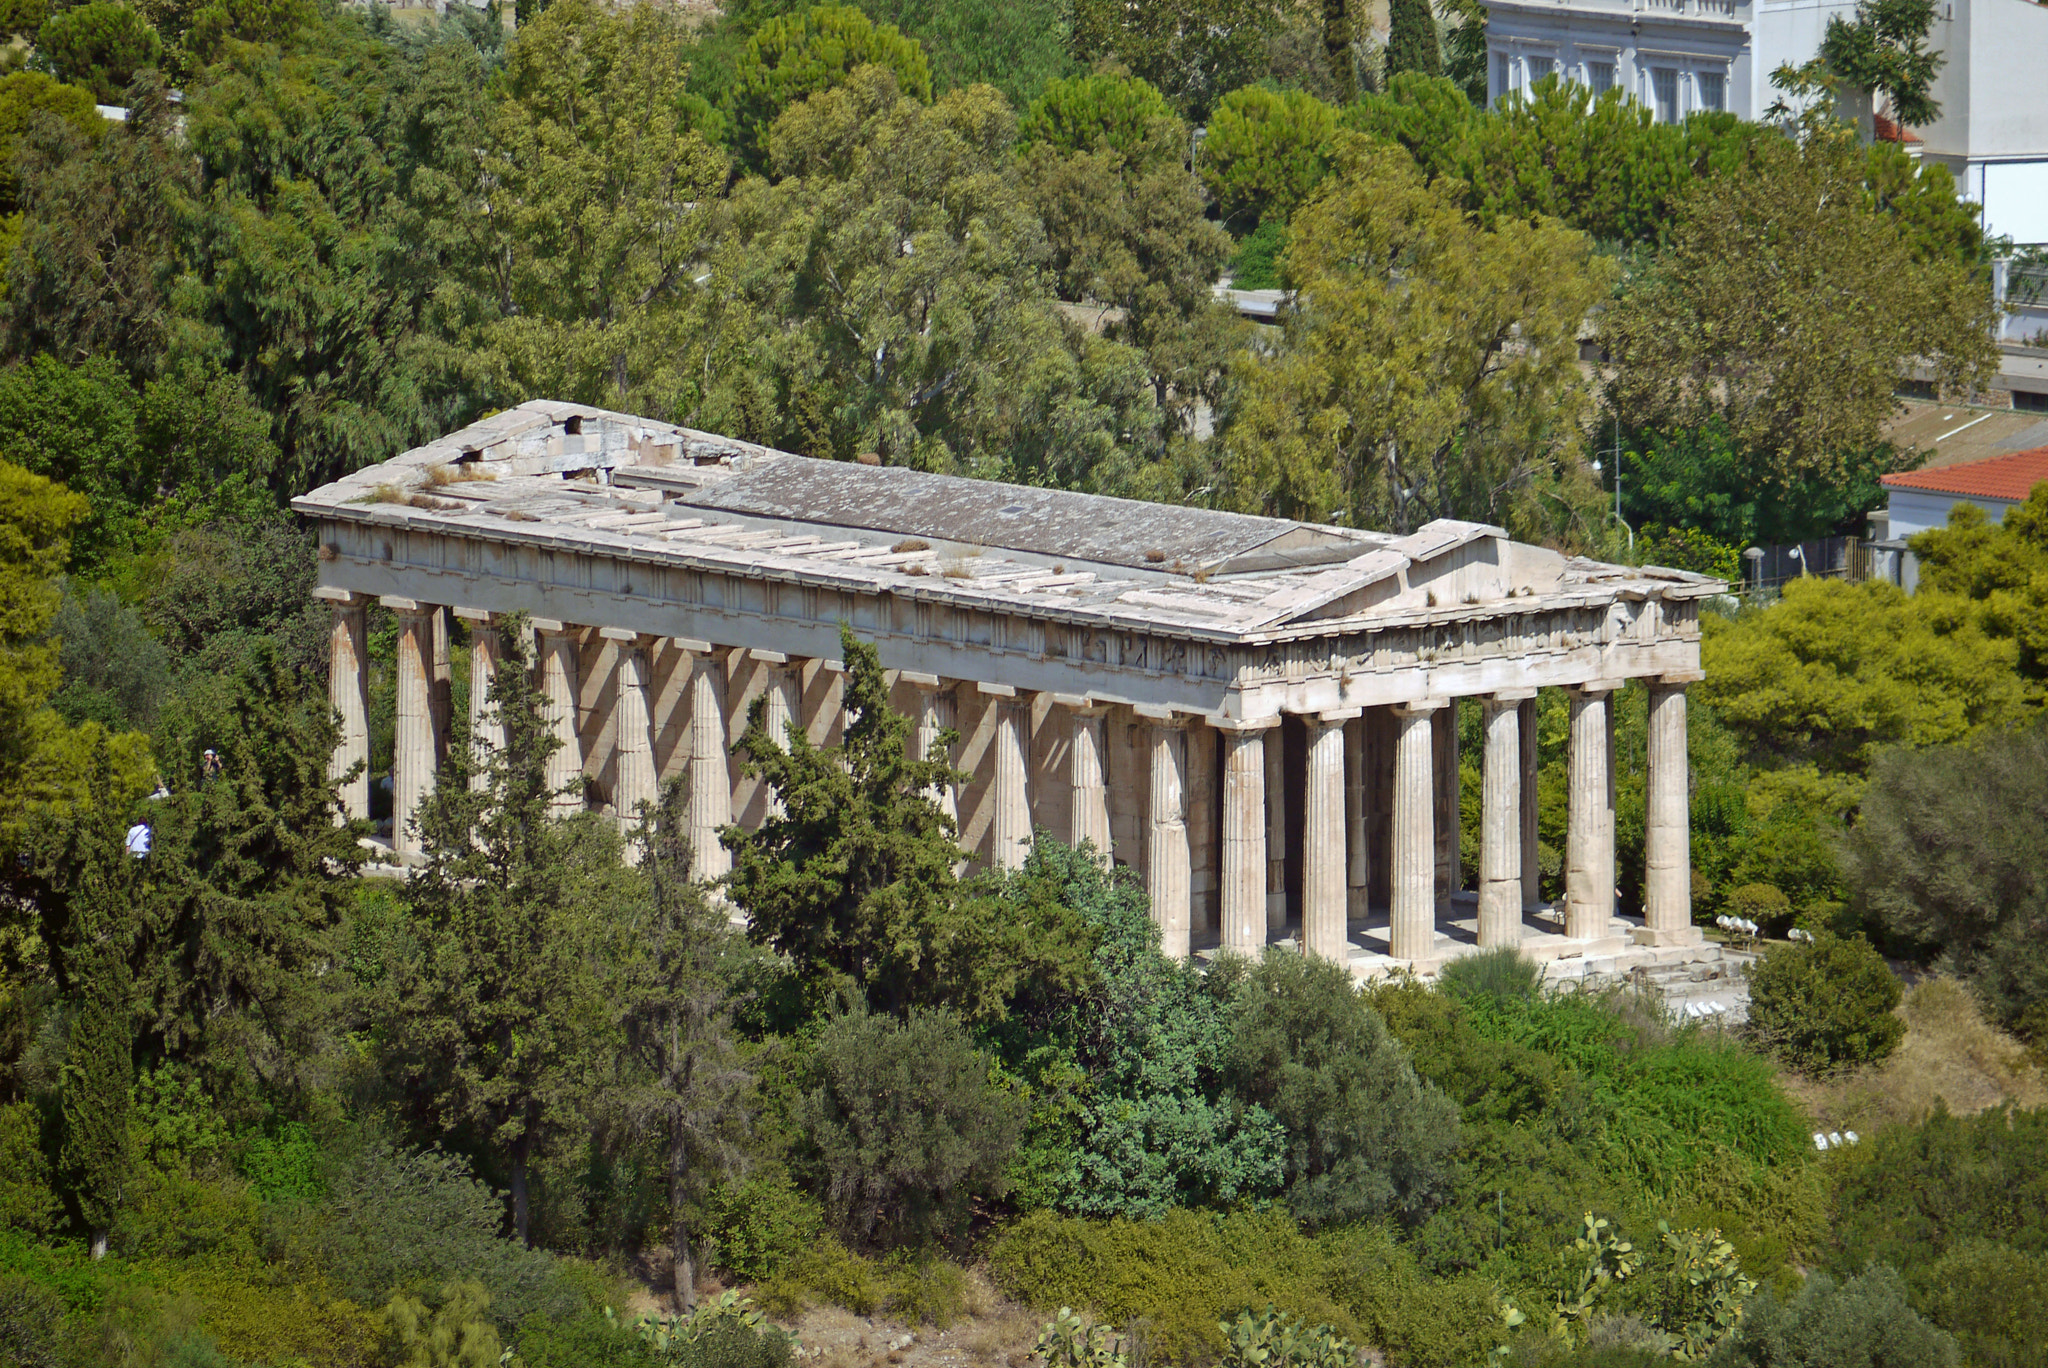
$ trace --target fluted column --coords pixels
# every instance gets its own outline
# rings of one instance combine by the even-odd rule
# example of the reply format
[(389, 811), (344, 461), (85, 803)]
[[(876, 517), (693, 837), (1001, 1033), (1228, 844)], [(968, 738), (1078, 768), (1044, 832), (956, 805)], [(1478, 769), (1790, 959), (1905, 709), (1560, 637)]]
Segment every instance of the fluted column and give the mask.
[(1277, 718), (1243, 723), (1218, 723), (1225, 731), (1221, 891), (1221, 949), (1255, 958), (1262, 951), (1267, 939), (1266, 900), (1267, 872), (1266, 845), (1267, 828), (1266, 751), (1276, 736)]
[(1433, 828), (1436, 797), (1433, 763), (1436, 749), (1432, 717), (1445, 706), (1442, 700), (1426, 700), (1393, 709), (1396, 722), (1393, 810), (1390, 937), (1390, 956), (1402, 960), (1433, 959), (1435, 952), (1436, 864)]
[(452, 725), (452, 687), (453, 673), (449, 613), (445, 607), (434, 607), (430, 612), (432, 643), (431, 719), (435, 743), (435, 769), (439, 769), (447, 761)]
[(1265, 758), (1266, 823), (1267, 889), (1266, 898), (1268, 935), (1276, 937), (1285, 933), (1287, 919), (1286, 858), (1288, 843), (1286, 789), (1283, 732), (1276, 728), (1264, 747)]
[[(786, 655), (756, 650), (749, 653), (755, 660), (765, 663), (767, 670), (765, 685), (760, 696), (763, 701), (762, 723), (768, 739), (777, 747), (786, 752), (792, 748), (790, 729), (800, 716), (796, 685)], [(764, 819), (778, 819), (786, 815), (785, 805), (763, 777), (761, 791), (764, 796)]]
[(1615, 882), (1613, 797), (1611, 786), (1611, 684), (1602, 682), (1573, 690), (1571, 697), (1566, 932), (1571, 939), (1594, 940), (1610, 934)]
[(553, 794), (552, 807), (556, 814), (564, 816), (583, 810), (584, 761), (579, 728), (578, 706), (580, 647), (576, 630), (559, 621), (535, 619), (537, 663), (546, 718), (558, 744), (546, 763), (546, 783)]
[[(646, 651), (639, 634), (629, 629), (606, 628), (600, 629), (601, 638), (618, 643), (613, 715), (614, 761), (613, 810), (622, 835), (629, 835), (639, 822), (641, 804), (651, 805), (657, 801), (657, 783), (654, 765)], [(637, 847), (628, 846), (628, 859), (637, 859)]]
[(976, 683), (979, 691), (993, 696), (991, 702), (996, 714), (993, 739), (991, 867), (1002, 869), (1021, 869), (1029, 852), (1032, 830), (1029, 805), (1027, 760), (1028, 720), (1012, 686)]
[(433, 723), (433, 610), (409, 599), (386, 598), (381, 601), (398, 619), (396, 675), (396, 723), (392, 778), (392, 846), (401, 858), (417, 855), (421, 847), (413, 827), (414, 818), (431, 785), (436, 751)]
[(1480, 878), (1477, 929), (1481, 948), (1518, 944), (1521, 938), (1523, 898), (1522, 823), (1522, 746), (1520, 736), (1520, 704), (1530, 691), (1508, 691), (1483, 699), (1484, 737)]
[(1435, 894), (1438, 917), (1449, 921), (1453, 896), (1462, 886), (1459, 744), (1457, 704), (1455, 698), (1432, 716), (1434, 753), (1435, 809), (1433, 828), (1435, 847)]
[(689, 835), (694, 875), (707, 880), (724, 876), (730, 870), (730, 853), (722, 846), (717, 833), (731, 822), (731, 773), (726, 738), (726, 672), (723, 660), (703, 641), (678, 642), (691, 653), (689, 669), (690, 749), (689, 772)]
[(1541, 883), (1538, 785), (1539, 757), (1536, 702), (1533, 697), (1518, 703), (1518, 732), (1520, 747), (1521, 884), (1523, 905), (1529, 909), (1541, 905)]
[(1685, 688), (1692, 676), (1671, 676), (1650, 685), (1648, 720), (1645, 924), (1636, 937), (1640, 942), (1656, 945), (1695, 944), (1701, 933), (1691, 924), (1689, 841), (1689, 771)]
[(1368, 788), (1365, 735), (1369, 723), (1362, 713), (1344, 724), (1345, 832), (1347, 899), (1347, 919), (1357, 921), (1366, 920), (1369, 909), (1370, 858), (1367, 834)]
[(1106, 707), (1063, 695), (1059, 701), (1067, 706), (1071, 715), (1070, 770), (1070, 839), (1075, 848), (1092, 843), (1099, 859), (1107, 864), (1113, 857), (1104, 759), (1106, 751)]
[(1357, 710), (1327, 712), (1305, 718), (1309, 740), (1304, 814), (1302, 943), (1304, 952), (1348, 964), (1345, 781), (1345, 723), (1358, 715)]
[[(338, 590), (334, 599), (329, 678), (330, 705), (338, 716), (338, 739), (330, 765), (330, 777), (339, 782), (339, 817), (343, 819), (367, 819), (369, 815), (369, 759), (366, 602), (362, 596)], [(343, 779), (355, 769), (354, 777)]]
[(1191, 951), (1191, 922), (1190, 857), (1185, 809), (1186, 731), (1180, 718), (1154, 716), (1141, 712), (1148, 722), (1150, 761), (1150, 797), (1147, 836), (1146, 886), (1153, 919), (1161, 931), (1162, 952), (1175, 959), (1186, 959)]
[(502, 655), (501, 633), (491, 612), (456, 606), (453, 615), (468, 622), (471, 640), (468, 716), (472, 769), (469, 787), (479, 791), (488, 786), (491, 758), (504, 744), (503, 726), (491, 704), (490, 695)]
[[(905, 672), (899, 678), (916, 690), (918, 698), (914, 739), (915, 755), (919, 760), (936, 760), (951, 767), (955, 759), (950, 747), (941, 745), (941, 739), (947, 732), (956, 732), (956, 696), (952, 687), (935, 675)], [(948, 782), (935, 787), (930, 796), (958, 828), (958, 804), (955, 784)]]

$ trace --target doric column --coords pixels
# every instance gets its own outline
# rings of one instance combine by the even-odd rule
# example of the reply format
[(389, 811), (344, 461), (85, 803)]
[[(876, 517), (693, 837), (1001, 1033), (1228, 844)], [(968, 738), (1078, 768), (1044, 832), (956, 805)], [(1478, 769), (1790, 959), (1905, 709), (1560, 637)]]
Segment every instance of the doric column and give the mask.
[[(918, 691), (918, 709), (914, 744), (918, 759), (936, 759), (950, 767), (955, 763), (951, 749), (940, 745), (941, 735), (956, 728), (956, 696), (953, 688), (934, 675), (905, 672), (899, 677)], [(957, 833), (958, 823), (958, 803), (955, 783), (948, 782), (939, 786), (932, 796), (946, 816), (952, 819)]]
[(1190, 858), (1185, 810), (1186, 730), (1180, 719), (1139, 709), (1148, 724), (1150, 763), (1150, 798), (1147, 831), (1146, 885), (1153, 919), (1160, 928), (1163, 954), (1185, 960), (1190, 953), (1191, 923)]
[(1701, 934), (1691, 923), (1689, 841), (1689, 773), (1685, 688), (1698, 676), (1670, 675), (1650, 685), (1648, 714), (1645, 926), (1636, 934), (1639, 942), (1656, 945), (1696, 944)]
[(558, 743), (546, 765), (546, 781), (553, 794), (552, 807), (557, 815), (565, 816), (582, 810), (584, 765), (578, 722), (580, 647), (576, 630), (557, 620), (534, 619), (537, 661), (546, 718)]
[(1348, 964), (1345, 802), (1345, 723), (1359, 715), (1359, 710), (1342, 710), (1304, 717), (1309, 739), (1304, 811), (1302, 944), (1304, 952)]
[(1269, 741), (1277, 739), (1277, 717), (1242, 723), (1216, 722), (1225, 732), (1221, 891), (1221, 949), (1255, 958), (1262, 951), (1267, 939), (1266, 894), (1267, 884), (1266, 753)]
[[(654, 805), (658, 795), (653, 753), (647, 653), (639, 634), (628, 628), (600, 628), (600, 637), (618, 644), (613, 715), (614, 757), (613, 810), (622, 835), (630, 835), (639, 821), (641, 804)], [(629, 846), (628, 858), (637, 858), (637, 851)]]
[(1345, 842), (1347, 873), (1347, 917), (1351, 920), (1366, 920), (1369, 909), (1370, 856), (1367, 832), (1368, 788), (1365, 735), (1370, 722), (1361, 714), (1344, 725), (1345, 819)]
[(435, 745), (435, 766), (437, 770), (446, 762), (452, 727), (452, 685), (453, 675), (449, 613), (445, 607), (435, 607), (431, 611), (433, 662), (431, 690), (431, 714)]
[(469, 624), (471, 642), (468, 719), (472, 761), (471, 788), (479, 791), (488, 786), (491, 758), (504, 744), (503, 726), (491, 704), (490, 695), (502, 655), (501, 632), (490, 612), (457, 606), (452, 613)]
[(1433, 829), (1435, 845), (1435, 894), (1438, 917), (1449, 920), (1453, 896), (1462, 886), (1461, 843), (1461, 819), (1458, 716), (1457, 700), (1452, 699), (1447, 705), (1432, 715), (1435, 806)]
[(380, 600), (398, 619), (396, 678), (396, 723), (392, 778), (392, 846), (400, 858), (416, 855), (421, 847), (412, 822), (431, 785), (437, 747), (433, 727), (433, 621), (437, 611), (409, 599), (389, 597)]
[(1054, 700), (1067, 709), (1072, 723), (1069, 754), (1070, 842), (1077, 849), (1085, 843), (1092, 844), (1100, 860), (1106, 864), (1113, 858), (1105, 766), (1107, 706), (1094, 703), (1083, 696), (1061, 694)]
[(995, 715), (993, 742), (991, 849), (990, 862), (993, 868), (1021, 869), (1029, 851), (1032, 834), (1027, 782), (1027, 718), (1013, 686), (977, 682), (977, 690), (990, 696)]
[(1521, 882), (1523, 904), (1527, 909), (1541, 905), (1541, 882), (1538, 788), (1539, 756), (1536, 702), (1533, 697), (1518, 703), (1518, 732), (1520, 747)]
[(1287, 834), (1287, 811), (1283, 732), (1277, 729), (1264, 746), (1266, 771), (1264, 788), (1269, 798), (1266, 807), (1267, 905), (1267, 927), (1270, 937), (1285, 934), (1287, 918), (1286, 872)]
[(1477, 921), (1478, 943), (1483, 948), (1520, 943), (1523, 903), (1522, 816), (1523, 779), (1519, 705), (1533, 690), (1499, 692), (1483, 700), (1484, 738), (1480, 878)]
[(342, 589), (325, 592), (333, 604), (329, 681), (330, 705), (338, 716), (337, 744), (330, 765), (330, 777), (340, 782), (354, 768), (355, 776), (339, 783), (339, 816), (344, 819), (369, 818), (369, 761), (366, 598)]
[(1435, 845), (1433, 833), (1436, 798), (1433, 764), (1436, 748), (1432, 716), (1446, 708), (1443, 700), (1433, 699), (1393, 708), (1396, 724), (1393, 807), (1390, 937), (1390, 957), (1402, 960), (1433, 959), (1435, 952)]
[(1394, 762), (1397, 719), (1386, 707), (1370, 708), (1360, 721), (1365, 733), (1364, 756), (1367, 802), (1366, 842), (1368, 850), (1369, 902), (1384, 907), (1391, 907), (1391, 865)]
[(1566, 933), (1571, 939), (1594, 940), (1610, 934), (1615, 883), (1613, 795), (1611, 785), (1611, 681), (1596, 681), (1571, 691)]
[(690, 742), (689, 779), (689, 835), (692, 851), (692, 870), (698, 878), (715, 879), (730, 871), (730, 854), (718, 840), (718, 832), (731, 823), (731, 774), (726, 738), (725, 662), (703, 641), (678, 640), (677, 645), (690, 653), (689, 676)]

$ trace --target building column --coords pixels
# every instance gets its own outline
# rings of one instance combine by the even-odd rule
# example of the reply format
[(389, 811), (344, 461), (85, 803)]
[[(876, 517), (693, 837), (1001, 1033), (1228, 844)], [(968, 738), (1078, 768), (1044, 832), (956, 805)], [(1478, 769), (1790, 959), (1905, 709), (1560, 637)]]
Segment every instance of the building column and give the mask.
[(469, 624), (471, 643), (468, 719), (472, 769), (469, 787), (479, 792), (489, 785), (491, 757), (504, 746), (504, 729), (490, 699), (502, 653), (501, 633), (490, 611), (458, 607), (453, 608), (454, 615)]
[(1569, 802), (1567, 845), (1566, 935), (1574, 940), (1596, 940), (1611, 932), (1615, 882), (1614, 823), (1611, 758), (1611, 682), (1599, 681), (1571, 691)]
[(991, 696), (996, 715), (992, 747), (994, 760), (992, 791), (994, 807), (992, 823), (990, 863), (993, 868), (1014, 870), (1023, 867), (1033, 835), (1028, 792), (1028, 764), (1027, 757), (1028, 719), (1013, 686), (977, 682), (976, 688)]
[(447, 762), (452, 726), (452, 683), (453, 673), (450, 634), (450, 616), (447, 607), (436, 607), (431, 610), (433, 661), (433, 675), (431, 689), (431, 711), (435, 745), (435, 766), (437, 770)]
[(1057, 700), (1067, 708), (1071, 719), (1070, 766), (1070, 836), (1073, 847), (1091, 843), (1100, 862), (1110, 864), (1113, 853), (1105, 768), (1107, 707), (1077, 696), (1061, 695)]
[(1366, 731), (1370, 723), (1362, 711), (1344, 725), (1345, 817), (1345, 842), (1347, 873), (1347, 919), (1363, 922), (1369, 914), (1370, 854), (1367, 830), (1369, 780), (1366, 765)]
[(369, 819), (369, 760), (366, 598), (350, 592), (330, 590), (333, 612), (329, 677), (330, 705), (338, 717), (337, 743), (330, 765), (329, 776), (338, 783), (339, 820)]
[(1538, 779), (1539, 755), (1536, 700), (1532, 697), (1518, 704), (1518, 733), (1520, 748), (1521, 883), (1523, 907), (1533, 909), (1542, 905), (1541, 882)]
[(1287, 813), (1284, 757), (1285, 747), (1281, 732), (1277, 729), (1264, 746), (1266, 809), (1266, 851), (1267, 863), (1266, 884), (1267, 930), (1270, 939), (1284, 935), (1287, 921), (1286, 862), (1287, 842)]
[(692, 852), (692, 872), (700, 879), (717, 879), (730, 871), (730, 854), (719, 841), (719, 832), (731, 822), (731, 774), (726, 738), (725, 662), (703, 641), (679, 641), (678, 646), (690, 652), (689, 679), (690, 738), (688, 831)]
[(546, 782), (553, 795), (550, 805), (557, 816), (566, 816), (583, 810), (584, 760), (580, 738), (577, 700), (580, 684), (580, 646), (576, 630), (560, 621), (535, 619), (536, 651), (545, 715), (558, 744), (546, 764)]
[[(615, 763), (613, 810), (622, 835), (629, 837), (639, 822), (641, 804), (653, 805), (658, 799), (653, 752), (647, 652), (641, 636), (632, 629), (600, 628), (600, 638), (618, 643), (613, 720)], [(626, 858), (637, 862), (637, 847), (629, 845)]]
[(1445, 701), (1432, 699), (1392, 708), (1396, 721), (1391, 874), (1390, 957), (1410, 961), (1435, 958), (1436, 856), (1433, 828), (1437, 794), (1432, 765), (1436, 751), (1434, 715), (1446, 710)]
[(1461, 840), (1461, 804), (1457, 699), (1452, 699), (1432, 716), (1434, 795), (1436, 809), (1433, 823), (1435, 867), (1434, 881), (1437, 915), (1447, 923), (1451, 916), (1453, 895), (1462, 887)]
[[(956, 696), (952, 687), (935, 675), (905, 672), (899, 677), (917, 691), (918, 701), (914, 744), (918, 760), (936, 760), (951, 768), (956, 760), (950, 747), (940, 744), (943, 733), (956, 731)], [(935, 787), (931, 796), (941, 810), (952, 822), (957, 836), (959, 822), (956, 784), (947, 782)]]
[(1534, 691), (1502, 691), (1484, 699), (1484, 741), (1480, 880), (1477, 924), (1478, 944), (1483, 948), (1517, 945), (1521, 938), (1523, 902), (1522, 816), (1523, 782), (1523, 749), (1520, 736), (1521, 703)]
[(1160, 928), (1162, 952), (1172, 958), (1186, 960), (1191, 950), (1191, 875), (1186, 813), (1186, 731), (1183, 721), (1170, 715), (1161, 716), (1139, 709), (1148, 724), (1150, 763), (1150, 797), (1147, 830), (1146, 886), (1154, 923)]
[(409, 599), (386, 597), (380, 601), (398, 618), (396, 677), (396, 725), (392, 775), (392, 848), (401, 859), (418, 855), (421, 847), (412, 823), (431, 786), (437, 748), (433, 728), (433, 621), (437, 611)]
[(1303, 952), (1344, 964), (1349, 962), (1345, 790), (1345, 724), (1359, 715), (1359, 710), (1342, 710), (1304, 717), (1309, 739), (1304, 816), (1304, 850), (1302, 938)]
[[(761, 651), (751, 651), (752, 658), (765, 662), (769, 668), (766, 686), (761, 695), (763, 702), (762, 723), (768, 738), (775, 746), (786, 752), (792, 747), (790, 729), (800, 717), (796, 686), (786, 655)], [(766, 796), (764, 817), (778, 820), (786, 815), (785, 806), (764, 778), (762, 782)]]
[(1689, 841), (1689, 770), (1685, 687), (1697, 676), (1672, 675), (1650, 685), (1648, 720), (1645, 924), (1636, 934), (1637, 942), (1652, 945), (1691, 945), (1701, 942), (1701, 932), (1691, 923)]
[(1251, 957), (1259, 956), (1267, 940), (1266, 892), (1267, 882), (1266, 754), (1270, 738), (1277, 740), (1277, 717), (1242, 723), (1217, 723), (1225, 732), (1221, 891), (1221, 950)]
[(1398, 719), (1385, 707), (1369, 708), (1360, 723), (1364, 730), (1363, 764), (1365, 772), (1367, 804), (1366, 836), (1369, 904), (1391, 907), (1392, 823), (1395, 741)]

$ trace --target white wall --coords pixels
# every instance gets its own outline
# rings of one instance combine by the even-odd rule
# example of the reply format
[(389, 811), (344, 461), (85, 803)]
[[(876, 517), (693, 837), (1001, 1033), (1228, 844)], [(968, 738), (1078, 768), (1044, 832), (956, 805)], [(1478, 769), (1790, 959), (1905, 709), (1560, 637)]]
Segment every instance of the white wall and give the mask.
[(1902, 539), (1924, 530), (1946, 526), (1950, 508), (1961, 503), (1972, 503), (1984, 510), (1988, 521), (1998, 525), (2014, 501), (1957, 495), (1943, 492), (1911, 489), (1894, 489), (1889, 491), (1888, 534), (1891, 539)]

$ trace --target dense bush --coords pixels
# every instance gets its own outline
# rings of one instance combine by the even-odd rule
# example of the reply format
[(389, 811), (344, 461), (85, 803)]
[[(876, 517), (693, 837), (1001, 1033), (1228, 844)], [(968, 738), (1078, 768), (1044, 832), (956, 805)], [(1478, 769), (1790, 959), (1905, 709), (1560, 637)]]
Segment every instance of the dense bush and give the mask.
[(43, 1146), (43, 1122), (39, 1109), (27, 1101), (0, 1107), (0, 1227), (41, 1235), (53, 1228), (61, 1214), (61, 1203), (52, 1186), (53, 1174)]
[(1527, 1000), (1535, 997), (1542, 991), (1544, 974), (1542, 965), (1511, 947), (1499, 947), (1453, 960), (1440, 971), (1437, 982), (1440, 990), (1452, 997), (1461, 999), (1490, 995), (1504, 999)]
[(777, 1170), (723, 1185), (711, 1195), (702, 1232), (713, 1243), (711, 1261), (719, 1268), (745, 1281), (758, 1282), (781, 1273), (793, 1260), (814, 1247), (824, 1227), (823, 1214), (816, 1200), (792, 1182), (787, 1173)]
[(1750, 987), (1747, 1031), (1759, 1044), (1792, 1067), (1813, 1073), (1879, 1061), (1889, 1056), (1904, 1036), (1905, 1022), (1894, 1013), (1903, 993), (1900, 982), (1874, 948), (1859, 937), (1843, 939), (1823, 930), (1807, 943), (1771, 947), (1747, 970)]
[(55, 1293), (20, 1275), (0, 1274), (0, 1362), (15, 1368), (57, 1368), (62, 1317), (65, 1307)]
[(1960, 1359), (1956, 1341), (1921, 1318), (1908, 1303), (1905, 1286), (1893, 1269), (1875, 1264), (1868, 1271), (1839, 1285), (1826, 1274), (1815, 1274), (1794, 1298), (1782, 1304), (1767, 1294), (1751, 1306), (1739, 1331), (1709, 1361), (1718, 1368), (1955, 1368)]
[(893, 1246), (951, 1239), (963, 1234), (972, 1203), (1006, 1189), (1005, 1167), (1024, 1119), (1015, 1098), (990, 1086), (987, 1063), (956, 1018), (944, 1012), (914, 1011), (906, 1022), (855, 1010), (832, 1020), (822, 1033), (810, 1065), (814, 1083), (797, 1108), (798, 1125), (806, 1138), (809, 1167), (836, 1220), (855, 1240)]

